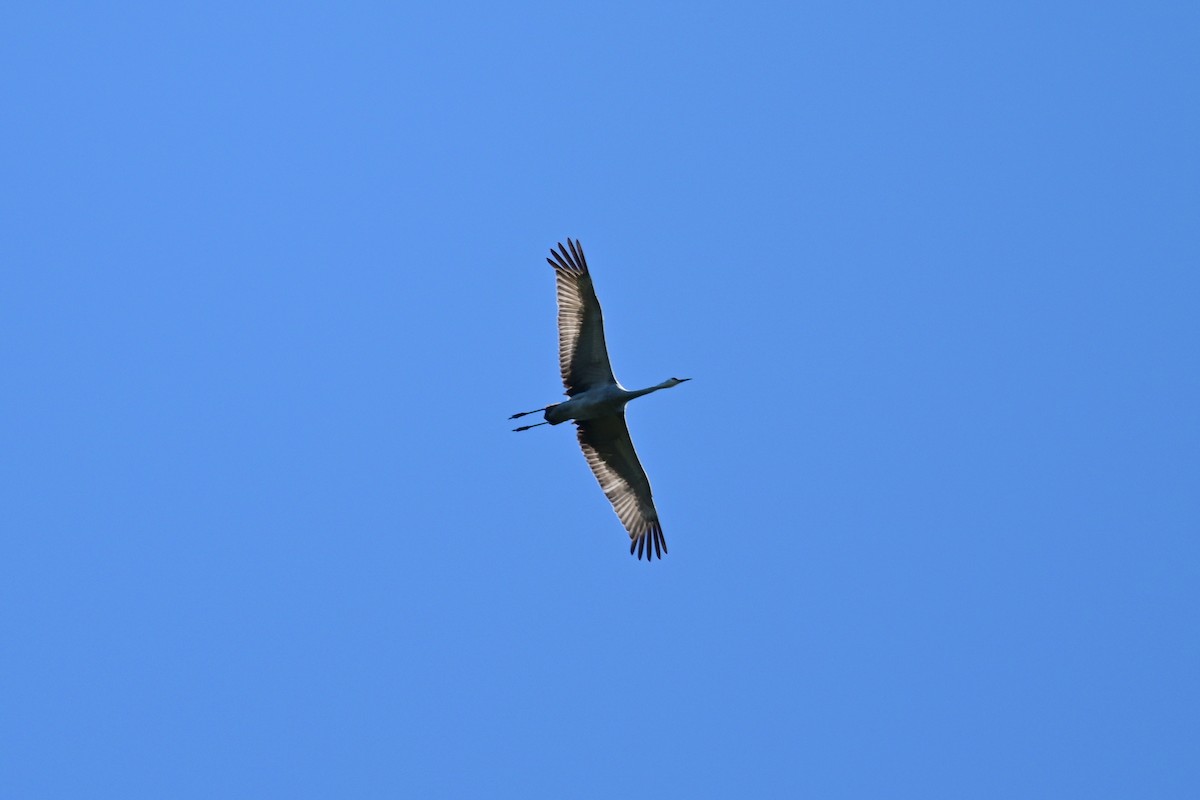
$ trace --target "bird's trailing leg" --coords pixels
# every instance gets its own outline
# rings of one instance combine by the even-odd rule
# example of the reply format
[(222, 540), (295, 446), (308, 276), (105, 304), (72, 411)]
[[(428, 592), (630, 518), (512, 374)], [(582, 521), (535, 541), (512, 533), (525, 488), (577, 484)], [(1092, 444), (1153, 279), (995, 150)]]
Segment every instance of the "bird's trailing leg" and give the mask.
[(509, 417), (509, 419), (516, 419), (527, 415), (545, 411), (557, 404), (552, 404), (552, 405), (538, 409), (530, 411), (523, 412), (519, 412)]
[(541, 425), (547, 425), (552, 423), (546, 422), (542, 422), (534, 424), (531, 425), (521, 426), (513, 429), (514, 432), (524, 431), (534, 427), (537, 427)]

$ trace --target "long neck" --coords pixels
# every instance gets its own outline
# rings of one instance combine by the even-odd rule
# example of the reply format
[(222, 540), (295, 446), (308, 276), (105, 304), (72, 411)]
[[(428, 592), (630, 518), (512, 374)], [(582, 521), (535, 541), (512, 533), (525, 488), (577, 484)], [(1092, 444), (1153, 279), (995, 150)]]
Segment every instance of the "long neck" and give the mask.
[(629, 391), (627, 397), (628, 401), (629, 400), (652, 393), (661, 389), (669, 388), (670, 384), (669, 381), (665, 381), (657, 385), (642, 389)]

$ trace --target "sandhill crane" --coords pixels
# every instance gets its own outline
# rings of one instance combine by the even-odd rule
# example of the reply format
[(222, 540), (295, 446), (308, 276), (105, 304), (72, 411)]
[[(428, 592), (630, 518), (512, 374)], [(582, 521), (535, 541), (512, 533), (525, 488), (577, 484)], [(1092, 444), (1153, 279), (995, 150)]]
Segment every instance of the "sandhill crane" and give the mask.
[(678, 385), (690, 379), (671, 378), (652, 387), (631, 391), (621, 386), (614, 377), (605, 345), (602, 315), (580, 242), (568, 239), (566, 248), (560, 242), (547, 261), (555, 269), (557, 288), (560, 369), (568, 401), (510, 416), (511, 420), (541, 411), (546, 421), (513, 429), (520, 432), (541, 425), (556, 425), (569, 420), (574, 421), (581, 449), (599, 484), (631, 538), (630, 553), (652, 560), (655, 551), (660, 559), (668, 551), (653, 500), (650, 484), (634, 449), (624, 416), (625, 405), (632, 399)]

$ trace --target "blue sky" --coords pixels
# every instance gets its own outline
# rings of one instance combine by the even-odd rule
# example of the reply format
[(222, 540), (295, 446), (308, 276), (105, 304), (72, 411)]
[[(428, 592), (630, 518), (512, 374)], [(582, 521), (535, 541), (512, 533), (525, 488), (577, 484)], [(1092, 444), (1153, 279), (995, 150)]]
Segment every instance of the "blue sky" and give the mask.
[[(500, 797), (1195, 797), (1200, 783), (1200, 274), (1200, 16), (1194, 4), (527, 4), (116, 4), (9, 4), (0, 14), (0, 204), (3, 537), (0, 795), (25, 798)], [(690, 375), (694, 381), (633, 405), (629, 426), (655, 490), (671, 554), (649, 566), (628, 557), (627, 539), (565, 426), (512, 434), (508, 414), (558, 400), (550, 245), (581, 238), (603, 303), (616, 375), (629, 387)]]

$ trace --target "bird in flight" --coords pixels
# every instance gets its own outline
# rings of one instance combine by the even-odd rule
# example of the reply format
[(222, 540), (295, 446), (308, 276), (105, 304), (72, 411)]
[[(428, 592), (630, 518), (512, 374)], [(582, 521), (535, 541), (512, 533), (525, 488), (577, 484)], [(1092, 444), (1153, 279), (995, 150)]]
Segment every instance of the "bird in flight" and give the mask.
[(580, 243), (568, 238), (566, 248), (560, 242), (547, 261), (556, 271), (560, 369), (568, 400), (542, 408), (511, 415), (510, 420), (544, 411), (544, 422), (518, 427), (513, 431), (524, 431), (540, 425), (556, 425), (572, 419), (585, 459), (631, 538), (630, 553), (651, 560), (656, 552), (660, 559), (668, 551), (653, 500), (650, 484), (635, 452), (625, 420), (624, 407), (632, 399), (681, 384), (690, 378), (673, 378), (644, 389), (630, 391), (621, 386), (614, 377), (605, 344), (602, 315)]

